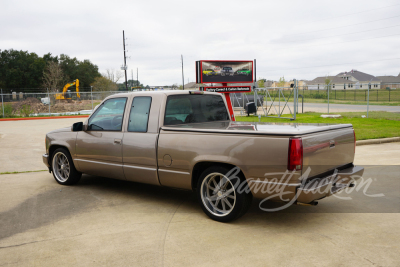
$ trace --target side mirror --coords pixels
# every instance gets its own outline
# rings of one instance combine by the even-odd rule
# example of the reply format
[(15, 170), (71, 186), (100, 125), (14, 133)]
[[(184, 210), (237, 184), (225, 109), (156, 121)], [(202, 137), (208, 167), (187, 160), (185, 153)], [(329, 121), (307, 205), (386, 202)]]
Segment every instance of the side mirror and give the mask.
[(83, 131), (83, 122), (76, 122), (78, 123), (74, 123), (72, 126), (72, 129), (70, 129), (74, 132)]

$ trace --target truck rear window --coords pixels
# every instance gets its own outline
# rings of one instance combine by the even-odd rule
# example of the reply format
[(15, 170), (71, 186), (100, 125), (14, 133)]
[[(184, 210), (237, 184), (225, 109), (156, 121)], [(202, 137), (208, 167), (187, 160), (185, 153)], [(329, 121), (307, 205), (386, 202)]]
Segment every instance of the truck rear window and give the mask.
[(225, 121), (230, 119), (224, 102), (222, 96), (216, 95), (170, 95), (167, 99), (164, 121), (164, 125), (170, 125), (205, 122), (220, 121)]

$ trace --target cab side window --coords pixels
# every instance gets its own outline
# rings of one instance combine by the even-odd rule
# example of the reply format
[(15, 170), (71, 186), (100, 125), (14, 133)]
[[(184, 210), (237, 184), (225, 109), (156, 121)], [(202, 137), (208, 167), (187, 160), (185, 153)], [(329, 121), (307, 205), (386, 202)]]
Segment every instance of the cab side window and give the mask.
[(150, 111), (151, 103), (151, 97), (140, 97), (136, 96), (133, 100), (129, 118), (128, 129), (129, 132), (147, 132), (148, 126), (148, 120)]
[(123, 117), (127, 98), (113, 98), (105, 101), (95, 112), (89, 120), (88, 126), (88, 130), (97, 131), (121, 131), (122, 127)]

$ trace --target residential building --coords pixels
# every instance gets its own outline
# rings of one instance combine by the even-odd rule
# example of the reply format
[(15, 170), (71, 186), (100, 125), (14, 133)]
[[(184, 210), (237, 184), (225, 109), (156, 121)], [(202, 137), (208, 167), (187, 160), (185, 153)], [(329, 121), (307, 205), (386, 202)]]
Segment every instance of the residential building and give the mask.
[(336, 76), (344, 79), (350, 81), (355, 82), (354, 86), (355, 87), (350, 89), (368, 89), (368, 86), (370, 82), (371, 84), (371, 89), (380, 89), (381, 87), (381, 80), (376, 77), (372, 75), (358, 71), (353, 69), (354, 70), (352, 70), (348, 72), (342, 72), (336, 75)]
[(355, 89), (355, 82), (350, 80), (344, 79), (340, 77), (336, 76), (327, 76), (323, 77), (318, 77), (311, 81), (307, 82), (308, 89), (311, 90), (326, 90), (327, 88), (327, 79), (329, 79), (328, 83), (331, 85), (329, 89), (334, 90)]
[(381, 88), (384, 89), (390, 88), (391, 89), (399, 89), (400, 87), (400, 72), (398, 76), (377, 76), (377, 77), (381, 82)]

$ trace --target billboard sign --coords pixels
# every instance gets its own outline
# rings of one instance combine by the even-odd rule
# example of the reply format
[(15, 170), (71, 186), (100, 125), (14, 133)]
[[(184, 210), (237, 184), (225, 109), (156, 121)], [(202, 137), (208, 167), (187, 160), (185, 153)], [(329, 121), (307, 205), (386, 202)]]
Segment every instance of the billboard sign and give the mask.
[(203, 91), (213, 92), (224, 93), (234, 93), (247, 92), (251, 92), (251, 86), (212, 86), (208, 87), (200, 87), (200, 90)]
[(213, 61), (203, 60), (201, 61), (196, 61), (196, 83), (253, 83), (253, 61), (243, 61), (215, 60)]

